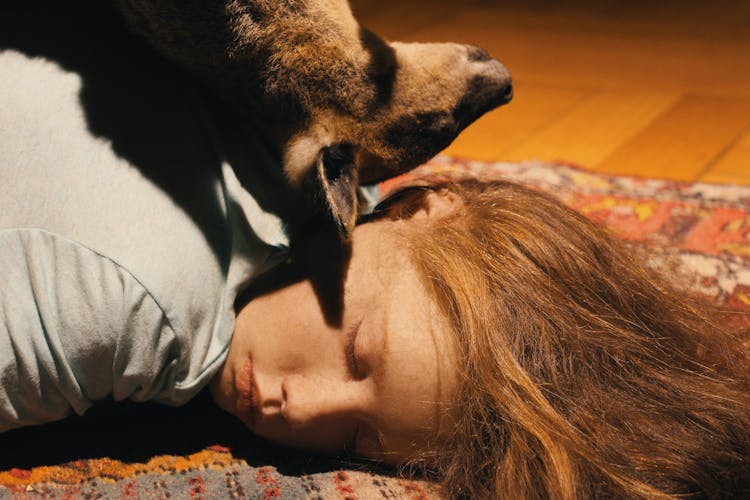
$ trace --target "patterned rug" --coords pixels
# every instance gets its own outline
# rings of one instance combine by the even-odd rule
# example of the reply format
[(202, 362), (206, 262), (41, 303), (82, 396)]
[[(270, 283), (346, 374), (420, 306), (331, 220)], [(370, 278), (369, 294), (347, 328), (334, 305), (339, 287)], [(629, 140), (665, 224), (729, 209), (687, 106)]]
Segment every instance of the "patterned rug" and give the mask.
[[(37, 428), (17, 430), (0, 435), (0, 499), (188, 498), (337, 499), (437, 499), (437, 489), (427, 481), (399, 478), (390, 471), (365, 463), (343, 462), (328, 458), (306, 456), (281, 450), (248, 435), (239, 422), (217, 410), (204, 393), (180, 409), (134, 404), (97, 406), (85, 416)], [(651, 244), (680, 260), (694, 290), (719, 303), (750, 313), (750, 188), (597, 175), (566, 165), (486, 163), (442, 157), (421, 168), (416, 174), (445, 175), (465, 174), (485, 178), (504, 178), (552, 193), (577, 210), (613, 229), (623, 239)], [(403, 178), (382, 184), (382, 192), (392, 190)], [(738, 316), (750, 324), (750, 314)]]

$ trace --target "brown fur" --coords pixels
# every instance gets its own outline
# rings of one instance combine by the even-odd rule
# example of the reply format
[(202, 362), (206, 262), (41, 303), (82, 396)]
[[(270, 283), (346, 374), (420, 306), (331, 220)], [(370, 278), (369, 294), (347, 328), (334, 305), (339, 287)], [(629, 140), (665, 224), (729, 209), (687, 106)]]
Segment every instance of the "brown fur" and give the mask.
[[(501, 498), (670, 498), (681, 495), (702, 498), (736, 498), (750, 496), (750, 422), (749, 331), (730, 328), (731, 323), (750, 325), (750, 315), (719, 311), (667, 285), (636, 250), (612, 238), (605, 230), (550, 197), (505, 182), (484, 184), (472, 181), (429, 188), (453, 193), (462, 203), (453, 214), (405, 237), (426, 282), (453, 326), (459, 358), (455, 366), (464, 381), (452, 415), (456, 424), (441, 447), (425, 459), (437, 464), (450, 498), (492, 499)], [(382, 209), (395, 217), (407, 217), (425, 204), (425, 189), (402, 192), (401, 201)]]
[[(292, 186), (301, 190), (314, 185), (313, 196), (339, 204), (329, 208), (345, 234), (352, 228), (356, 215), (355, 189), (359, 181), (372, 182), (396, 175), (421, 163), (447, 146), (464, 127), (488, 110), (511, 99), (510, 76), (503, 66), (475, 47), (453, 44), (410, 44), (388, 43), (357, 24), (346, 0), (116, 0), (130, 25), (165, 55), (207, 81), (247, 114), (278, 160)], [(350, 164), (323, 165), (329, 158), (348, 159)], [(326, 174), (340, 177), (318, 178)]]

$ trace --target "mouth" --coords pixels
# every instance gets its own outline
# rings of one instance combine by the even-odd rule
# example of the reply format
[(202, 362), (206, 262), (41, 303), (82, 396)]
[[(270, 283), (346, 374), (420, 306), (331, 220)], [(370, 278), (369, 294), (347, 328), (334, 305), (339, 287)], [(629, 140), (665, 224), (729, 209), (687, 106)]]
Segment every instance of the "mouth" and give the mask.
[(237, 415), (248, 427), (252, 427), (255, 423), (257, 418), (257, 396), (258, 392), (252, 368), (252, 361), (248, 358), (244, 364), (240, 367), (235, 376), (235, 387), (236, 395), (235, 410)]

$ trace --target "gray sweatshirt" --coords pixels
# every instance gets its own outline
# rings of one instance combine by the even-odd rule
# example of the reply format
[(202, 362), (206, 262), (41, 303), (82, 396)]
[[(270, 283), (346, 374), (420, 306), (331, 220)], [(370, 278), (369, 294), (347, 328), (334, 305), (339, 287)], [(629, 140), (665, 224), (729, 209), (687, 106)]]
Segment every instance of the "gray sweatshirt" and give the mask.
[[(118, 128), (118, 114), (96, 106), (86, 80), (75, 71), (52, 61), (8, 49), (0, 51), (0, 432), (19, 426), (38, 424), (85, 412), (95, 400), (110, 396), (117, 400), (153, 400), (178, 406), (196, 394), (218, 370), (226, 355), (234, 325), (233, 303), (239, 290), (255, 277), (285, 258), (286, 236), (280, 219), (262, 210), (251, 195), (241, 187), (222, 151), (222, 139), (210, 110), (186, 82), (170, 77), (165, 85), (151, 82), (137, 99), (143, 126), (134, 128), (145, 136), (130, 138)], [(127, 97), (122, 111), (133, 114)], [(142, 101), (153, 94), (153, 102)]]

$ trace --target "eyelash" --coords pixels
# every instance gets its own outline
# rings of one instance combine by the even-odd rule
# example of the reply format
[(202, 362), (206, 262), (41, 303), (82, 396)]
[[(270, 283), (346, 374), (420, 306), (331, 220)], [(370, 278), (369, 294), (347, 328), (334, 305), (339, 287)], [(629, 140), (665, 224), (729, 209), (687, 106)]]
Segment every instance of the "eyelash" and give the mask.
[(360, 369), (355, 350), (355, 343), (361, 326), (362, 320), (359, 320), (351, 330), (347, 332), (347, 340), (345, 348), (345, 353), (348, 367), (353, 377), (357, 378), (361, 377)]

